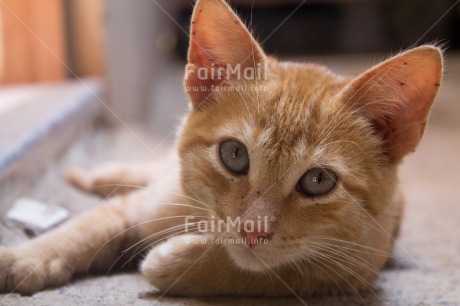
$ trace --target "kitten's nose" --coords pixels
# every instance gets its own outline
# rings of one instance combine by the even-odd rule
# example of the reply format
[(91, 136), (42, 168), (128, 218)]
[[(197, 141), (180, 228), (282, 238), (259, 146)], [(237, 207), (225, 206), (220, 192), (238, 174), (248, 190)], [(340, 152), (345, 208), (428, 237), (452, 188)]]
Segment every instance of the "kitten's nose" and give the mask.
[(248, 246), (249, 248), (253, 248), (255, 245), (262, 244), (267, 240), (271, 239), (272, 235), (268, 232), (264, 231), (250, 231), (246, 232), (244, 229), (240, 229), (243, 236), (244, 239), (245, 237), (245, 242)]

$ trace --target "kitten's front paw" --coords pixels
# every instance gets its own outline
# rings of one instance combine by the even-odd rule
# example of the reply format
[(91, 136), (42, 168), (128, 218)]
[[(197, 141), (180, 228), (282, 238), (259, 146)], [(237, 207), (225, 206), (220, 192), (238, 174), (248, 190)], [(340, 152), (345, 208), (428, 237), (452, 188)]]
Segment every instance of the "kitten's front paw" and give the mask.
[(70, 275), (60, 259), (54, 258), (45, 259), (41, 258), (32, 252), (24, 252), (19, 249), (0, 247), (0, 292), (17, 292), (24, 295), (30, 295), (42, 289), (46, 286), (51, 286), (63, 283), (67, 281)]
[(141, 266), (140, 270), (156, 288), (165, 293), (172, 293), (180, 295), (204, 295), (205, 286), (197, 282), (197, 279), (208, 280), (204, 275), (197, 275), (201, 270), (196, 268), (203, 264), (204, 256), (208, 251), (211, 246), (207, 244), (207, 238), (202, 235), (184, 235), (175, 237), (153, 248), (148, 254)]

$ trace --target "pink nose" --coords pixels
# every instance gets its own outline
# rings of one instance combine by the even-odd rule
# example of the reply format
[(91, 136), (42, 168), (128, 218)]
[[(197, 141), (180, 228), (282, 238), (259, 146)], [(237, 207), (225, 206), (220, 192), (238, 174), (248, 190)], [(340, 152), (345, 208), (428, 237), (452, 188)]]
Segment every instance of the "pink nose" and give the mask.
[(265, 238), (266, 239), (270, 239), (271, 237), (270, 233), (268, 233), (264, 231), (259, 232), (255, 231), (249, 232), (244, 231), (244, 229), (240, 229), (243, 236), (248, 247), (252, 248), (256, 245), (264, 243)]

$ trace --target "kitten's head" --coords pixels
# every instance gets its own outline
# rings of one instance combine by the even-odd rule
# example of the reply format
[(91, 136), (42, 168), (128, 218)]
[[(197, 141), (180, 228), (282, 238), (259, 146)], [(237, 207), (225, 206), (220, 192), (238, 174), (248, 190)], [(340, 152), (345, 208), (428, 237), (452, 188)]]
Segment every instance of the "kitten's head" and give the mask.
[[(388, 251), (399, 219), (401, 204), (397, 199), (397, 165), (406, 154), (413, 151), (422, 136), (430, 108), (438, 89), (442, 72), (442, 60), (440, 50), (432, 46), (422, 46), (398, 55), (353, 78), (341, 77), (318, 65), (283, 62), (267, 57), (243, 24), (223, 0), (198, 0), (192, 17), (191, 38), (185, 84), (191, 103), (191, 110), (182, 127), (179, 146), (181, 160), (183, 189), (188, 195), (206, 204), (214, 218), (232, 222), (230, 234), (223, 228), (216, 235), (225, 238), (246, 238), (246, 244), (225, 244), (230, 256), (241, 268), (259, 271), (313, 256), (328, 244), (343, 240)], [(383, 264), (384, 258), (375, 265)]]

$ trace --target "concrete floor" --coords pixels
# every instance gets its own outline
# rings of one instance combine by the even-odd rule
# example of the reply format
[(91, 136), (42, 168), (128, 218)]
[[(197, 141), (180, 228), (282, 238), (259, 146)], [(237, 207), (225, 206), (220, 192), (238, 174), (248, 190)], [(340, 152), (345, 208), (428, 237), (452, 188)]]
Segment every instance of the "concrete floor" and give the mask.
[[(395, 248), (393, 259), (376, 280), (377, 291), (359, 296), (334, 297), (304, 300), (309, 305), (460, 305), (460, 189), (460, 103), (459, 99), (460, 69), (460, 55), (448, 55), (445, 78), (438, 97), (424, 138), (416, 153), (406, 159), (401, 170), (401, 181), (406, 197), (407, 205), (400, 238)], [(122, 273), (106, 276), (88, 276), (78, 279), (63, 287), (44, 291), (29, 297), (22, 297), (16, 294), (0, 295), (0, 305), (130, 305), (161, 305), (165, 304), (186, 305), (257, 305), (302, 304), (298, 299), (238, 299), (224, 298), (190, 299), (167, 297), (159, 299), (150, 285), (138, 273)], [(75, 163), (90, 166), (109, 159), (142, 160), (149, 158), (151, 151), (155, 151), (153, 157), (161, 157), (162, 151), (155, 148), (162, 138), (153, 139), (152, 134), (142, 136), (147, 142), (143, 144), (138, 141), (126, 130), (107, 130), (95, 127), (93, 133), (84, 137), (57, 163), (49, 166), (47, 172), (27, 194), (33, 198), (68, 207), (73, 215), (95, 206), (99, 202), (98, 198), (77, 191), (63, 180), (61, 174), (64, 167)], [(359, 56), (317, 58), (312, 60), (332, 66), (334, 70), (344, 73), (357, 73), (370, 65), (371, 61), (364, 56)], [(0, 226), (1, 244), (16, 244), (28, 239), (20, 229), (4, 222)], [(169, 90), (176, 98), (169, 101), (182, 101), (182, 94), (176, 88), (181, 84), (166, 84), (163, 95)], [(167, 79), (169, 83), (180, 81), (180, 68), (176, 67)], [(172, 127), (166, 126), (156, 137), (168, 135), (172, 132)], [(177, 109), (185, 109), (176, 104)]]

